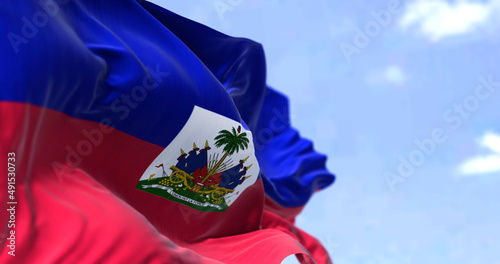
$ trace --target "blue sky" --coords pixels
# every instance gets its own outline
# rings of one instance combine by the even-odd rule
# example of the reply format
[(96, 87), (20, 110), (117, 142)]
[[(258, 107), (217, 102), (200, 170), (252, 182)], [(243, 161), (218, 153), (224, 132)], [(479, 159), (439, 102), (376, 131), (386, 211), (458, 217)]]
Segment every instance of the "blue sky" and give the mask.
[(290, 96), (293, 122), (305, 137), (313, 139), (317, 149), (329, 156), (328, 167), (339, 177), (333, 186), (315, 196), (298, 219), (298, 225), (323, 241), (336, 263), (372, 264), (411, 263), (500, 263), (500, 216), (498, 202), (500, 198), (500, 73), (499, 59), (500, 0), (426, 1), (364, 1), (234, 0), (176, 1), (156, 0), (155, 2), (179, 14), (207, 25), (229, 35), (249, 38), (264, 44), (268, 65), (268, 84)]

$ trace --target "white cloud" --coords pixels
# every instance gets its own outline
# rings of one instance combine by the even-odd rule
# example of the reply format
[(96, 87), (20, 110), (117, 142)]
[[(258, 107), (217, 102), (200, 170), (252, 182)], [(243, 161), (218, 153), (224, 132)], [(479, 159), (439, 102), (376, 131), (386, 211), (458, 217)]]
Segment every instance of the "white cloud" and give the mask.
[(461, 164), (459, 168), (459, 173), (463, 175), (469, 175), (489, 173), (496, 172), (500, 172), (500, 134), (496, 134), (491, 132), (488, 132), (481, 138), (480, 143), (481, 146), (489, 149), (495, 153), (486, 155), (480, 156), (475, 157), (468, 160)]
[(500, 171), (500, 155), (489, 155), (487, 156), (481, 156), (473, 158), (467, 161), (461, 165), (460, 170), (461, 174), (465, 175), (482, 174)]
[(489, 148), (500, 155), (500, 136), (499, 134), (495, 134), (491, 132), (487, 132), (482, 139), (481, 144), (484, 147)]
[(403, 29), (416, 28), (420, 34), (424, 35), (432, 41), (438, 41), (444, 37), (449, 36), (469, 33), (481, 26), (486, 25), (495, 14), (499, 14), (499, 0), (492, 0), (485, 2), (473, 2), (469, 0), (458, 1), (451, 3), (444, 0), (417, 0), (407, 5), (399, 23)]
[(389, 65), (388, 67), (378, 70), (374, 70), (368, 73), (365, 78), (365, 82), (370, 85), (389, 84), (397, 86), (401, 86), (407, 81), (407, 77), (404, 71), (400, 66), (394, 65)]

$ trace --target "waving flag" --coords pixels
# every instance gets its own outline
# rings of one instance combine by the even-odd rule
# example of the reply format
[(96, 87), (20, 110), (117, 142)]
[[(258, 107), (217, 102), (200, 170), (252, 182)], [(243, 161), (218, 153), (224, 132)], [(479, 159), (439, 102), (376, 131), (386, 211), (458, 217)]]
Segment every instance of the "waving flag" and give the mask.
[(331, 263), (329, 256), (319, 242), (293, 225), (293, 219), (314, 192), (331, 184), (335, 177), (325, 169), (325, 157), (315, 152), (310, 141), (304, 139), (289, 125), (286, 97), (266, 86), (264, 53), (261, 46), (251, 40), (230, 37), (172, 13), (151, 3), (128, 0), (91, 1), (77, 0), (43, 0), (0, 4), (0, 54), (0, 105), (2, 157), (13, 159), (11, 163), (2, 162), (2, 171), (9, 171), (8, 182), (2, 179), (2, 189), (15, 188), (10, 197), (2, 196), (2, 204), (8, 205), (0, 220), (7, 238), (1, 240), (1, 263), (259, 263), (277, 263), (293, 253), (304, 262)]

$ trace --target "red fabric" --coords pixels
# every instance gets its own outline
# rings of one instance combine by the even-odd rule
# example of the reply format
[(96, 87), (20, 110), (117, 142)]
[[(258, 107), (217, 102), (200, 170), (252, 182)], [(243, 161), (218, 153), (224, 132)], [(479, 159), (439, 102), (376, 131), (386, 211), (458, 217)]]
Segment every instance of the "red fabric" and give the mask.
[[(136, 189), (135, 185), (143, 171), (164, 148), (94, 122), (72, 118), (59, 112), (26, 104), (10, 102), (0, 102), (0, 110), (3, 127), (0, 134), (2, 144), (1, 155), (6, 161), (8, 152), (16, 152), (16, 227), (16, 257), (9, 256), (5, 238), (1, 240), (0, 263), (216, 263), (270, 263), (278, 263), (290, 254), (301, 254), (306, 259), (310, 251), (318, 263), (331, 263), (325, 250), (316, 245), (317, 241), (277, 215), (264, 210), (264, 194), (261, 180), (244, 191), (239, 199), (223, 213), (200, 211)], [(78, 155), (78, 148), (82, 146), (89, 141), (92, 145), (90, 153)], [(5, 228), (9, 217), (5, 208), (1, 212), (0, 224)], [(2, 205), (6, 206), (7, 196), (2, 194)], [(2, 180), (1, 190), (7, 190), (6, 181)], [(6, 171), (6, 162), (0, 162), (2, 171)]]
[(4, 246), (0, 258), (0, 263), (187, 263), (221, 263), (201, 256), (193, 251), (185, 248), (179, 247), (162, 235), (140, 214), (82, 171), (76, 169), (62, 175), (65, 180), (59, 181), (52, 175), (40, 172), (34, 172), (32, 176), (41, 178), (28, 184), (18, 184), (17, 197), (18, 202), (16, 213), (16, 249), (14, 258), (5, 252), (10, 249)]
[(266, 196), (265, 199), (265, 210), (266, 210), (275, 214), (288, 221), (293, 224), (294, 222), (295, 224), (295, 217), (303, 210), (304, 206), (296, 207), (290, 207), (292, 208), (282, 206), (277, 203), (270, 198), (270, 197)]
[(326, 264), (333, 263), (329, 256), (328, 252), (326, 250), (317, 239), (308, 234), (302, 230), (295, 226), (290, 222), (277, 215), (276, 214), (266, 210), (263, 218), (262, 225), (263, 229), (278, 230), (289, 235), (299, 241), (302, 246), (306, 249), (308, 254), (301, 253), (297, 255), (298, 259), (303, 263), (313, 263), (309, 256), (312, 256), (317, 263), (324, 263)]

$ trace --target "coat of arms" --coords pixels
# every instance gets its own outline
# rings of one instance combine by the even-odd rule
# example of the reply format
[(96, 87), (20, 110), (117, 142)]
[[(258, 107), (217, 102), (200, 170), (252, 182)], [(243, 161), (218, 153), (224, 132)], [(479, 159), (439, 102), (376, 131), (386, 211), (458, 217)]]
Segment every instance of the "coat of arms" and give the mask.
[[(215, 123), (233, 123), (226, 129), (221, 129), (211, 138), (204, 140), (204, 147), (200, 149), (196, 144), (201, 142), (193, 141), (192, 149), (185, 151), (185, 146), (177, 149), (177, 156), (174, 160), (172, 153), (168, 153), (169, 158), (164, 159), (159, 156), (145, 172), (138, 183), (136, 188), (189, 206), (204, 211), (224, 211), (239, 195), (245, 188), (254, 183), (258, 175), (258, 164), (253, 154), (253, 147), (250, 131), (242, 131), (241, 125), (234, 121), (209, 111), (196, 107), (187, 124), (181, 131), (194, 129), (198, 124), (194, 120), (206, 122), (210, 120), (202, 115), (209, 115), (224, 122)], [(199, 139), (201, 135), (199, 133), (195, 138)], [(201, 133), (207, 136), (211, 133)], [(257, 169), (251, 169), (254, 165)]]

